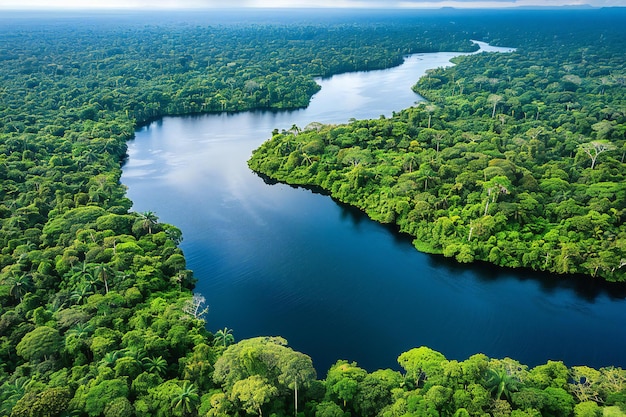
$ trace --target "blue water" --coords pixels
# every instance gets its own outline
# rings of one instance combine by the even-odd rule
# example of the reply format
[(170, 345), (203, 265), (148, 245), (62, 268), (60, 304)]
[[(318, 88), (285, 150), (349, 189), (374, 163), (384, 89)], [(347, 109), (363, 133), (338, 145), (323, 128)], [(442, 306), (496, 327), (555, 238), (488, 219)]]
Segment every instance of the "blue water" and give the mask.
[(210, 306), (207, 327), (213, 331), (226, 326), (233, 329), (236, 339), (265, 335), (282, 335), (292, 347), (310, 355), (321, 376), (338, 359), (350, 360), (369, 370), (397, 366), (396, 356), (412, 347), (426, 345), (443, 353), (447, 358), (462, 360), (480, 351), (491, 357), (511, 357), (532, 366), (558, 359), (569, 365), (626, 366), (625, 289), (588, 280), (501, 269), (486, 265), (460, 266), (449, 260), (419, 253), (412, 247), (410, 239), (372, 221), (359, 212), (334, 202), (332, 198), (282, 184), (268, 185), (245, 165), (252, 151), (271, 135), (273, 128), (288, 129), (294, 124), (304, 128), (309, 122), (342, 123), (351, 118), (377, 118), (410, 106), (422, 99), (409, 89), (426, 69), (447, 65), (455, 53), (411, 55), (402, 66), (388, 70), (345, 74), (319, 81), (322, 87), (307, 109), (289, 112), (252, 112), (163, 119), (137, 131), (135, 140), (129, 142), (129, 158), (122, 178), (136, 211), (154, 210), (162, 220), (180, 227), (184, 234), (183, 251), (198, 281), (196, 291), (204, 294)]

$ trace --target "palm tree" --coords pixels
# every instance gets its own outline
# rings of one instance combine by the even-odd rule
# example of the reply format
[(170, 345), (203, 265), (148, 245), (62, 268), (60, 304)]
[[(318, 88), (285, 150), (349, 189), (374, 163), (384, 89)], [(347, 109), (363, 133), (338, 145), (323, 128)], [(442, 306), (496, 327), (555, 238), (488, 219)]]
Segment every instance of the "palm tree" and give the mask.
[(197, 393), (197, 390), (193, 384), (187, 381), (184, 381), (182, 387), (179, 387), (179, 390), (174, 394), (171, 402), (171, 406), (173, 410), (180, 412), (183, 416), (195, 410), (197, 405), (199, 402), (199, 397)]
[(502, 96), (496, 94), (492, 94), (488, 97), (488, 101), (493, 104), (492, 112), (492, 116), (490, 117), (494, 118), (495, 117), (496, 109), (497, 104), (501, 102), (503, 98), (502, 97)]
[(436, 145), (436, 152), (439, 153), (440, 143), (444, 138), (445, 136), (445, 132), (441, 131), (437, 131), (433, 136), (434, 141), (435, 139)]
[(291, 128), (287, 131), (295, 136), (297, 136), (301, 131), (301, 129), (295, 124), (293, 124)]
[(82, 152), (82, 154), (75, 158), (77, 162), (77, 164), (80, 168), (84, 167), (84, 166), (94, 162), (97, 160), (97, 155), (93, 148), (88, 148)]
[(118, 350), (116, 351), (111, 351), (106, 353), (100, 363), (101, 364), (107, 365), (107, 366), (115, 364), (116, 361), (121, 358), (127, 355), (125, 350)]
[(137, 361), (143, 363), (143, 362), (146, 358), (146, 352), (144, 348), (140, 346), (133, 345), (133, 346), (126, 348), (126, 356), (131, 357)]
[(487, 385), (491, 393), (495, 395), (495, 399), (502, 399), (503, 396), (510, 401), (511, 397), (511, 393), (517, 391), (519, 381), (504, 369), (497, 370), (491, 369), (489, 372), (489, 376), (487, 380)]
[(66, 336), (73, 335), (78, 338), (82, 339), (89, 335), (93, 330), (93, 326), (91, 324), (87, 323), (77, 323), (74, 327), (67, 331)]
[(156, 373), (161, 376), (165, 373), (167, 366), (167, 361), (161, 356), (157, 357), (145, 358), (143, 360), (144, 368), (147, 372)]
[(22, 273), (13, 273), (11, 277), (7, 278), (3, 283), (6, 283), (10, 285), (9, 294), (21, 302), (25, 294), (29, 292), (32, 288), (32, 282), (30, 274)]
[(419, 179), (420, 181), (424, 181), (424, 190), (428, 189), (428, 184), (429, 180), (435, 180), (437, 177), (437, 173), (433, 170), (429, 164), (423, 164), (418, 171), (419, 176), (420, 175)]
[(214, 345), (222, 344), (225, 347), (230, 344), (234, 343), (234, 337), (232, 334), (232, 329), (228, 329), (226, 326), (223, 330), (221, 329), (217, 331), (216, 332), (214, 336)]
[(71, 292), (70, 299), (76, 303), (74, 304), (81, 304), (86, 297), (93, 294), (93, 292), (92, 292), (89, 284), (85, 284), (78, 289)]
[(413, 170), (414, 166), (417, 165), (419, 161), (416, 154), (413, 152), (409, 152), (404, 156), (403, 161), (403, 168), (405, 168), (410, 174)]
[(427, 110), (428, 116), (428, 126), (427, 126), (430, 130), (431, 126), (431, 122), (433, 113), (437, 110), (437, 106), (436, 106), (432, 104), (427, 104), (425, 107), (426, 112)]
[(283, 137), (280, 143), (276, 148), (277, 151), (280, 155), (285, 156), (289, 155), (297, 146), (297, 143), (292, 135), (288, 135), (290, 136)]
[(150, 211), (144, 211), (146, 212), (139, 213), (139, 216), (142, 221), (142, 227), (146, 230), (148, 230), (148, 234), (152, 234), (152, 227), (158, 223), (158, 218), (154, 212)]
[(119, 139), (113, 137), (109, 137), (109, 138), (105, 140), (103, 146), (101, 150), (102, 153), (108, 153), (114, 155), (120, 155), (126, 150), (126, 146), (125, 142)]
[(9, 415), (13, 407), (17, 402), (17, 401), (23, 397), (25, 393), (32, 383), (32, 379), (25, 377), (17, 378), (13, 383), (6, 382), (0, 386), (0, 412)]
[(108, 278), (112, 273), (112, 269), (107, 265), (103, 263), (95, 265), (93, 275), (99, 279), (102, 280), (105, 286), (105, 292), (107, 295), (109, 291), (108, 284)]
[(80, 264), (73, 265), (71, 269), (72, 273), (71, 279), (74, 282), (80, 281), (85, 274), (89, 274), (89, 272), (87, 268), (87, 263), (88, 262), (84, 261)]

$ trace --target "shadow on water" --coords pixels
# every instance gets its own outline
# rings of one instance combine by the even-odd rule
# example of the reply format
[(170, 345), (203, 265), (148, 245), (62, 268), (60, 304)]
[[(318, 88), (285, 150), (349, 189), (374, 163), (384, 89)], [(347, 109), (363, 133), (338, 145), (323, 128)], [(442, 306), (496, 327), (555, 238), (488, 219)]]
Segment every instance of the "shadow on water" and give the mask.
[(434, 267), (446, 270), (449, 274), (458, 276), (465, 273), (470, 272), (481, 282), (493, 282), (510, 279), (520, 282), (533, 281), (537, 283), (544, 294), (551, 294), (557, 291), (572, 291), (580, 298), (590, 303), (595, 302), (600, 296), (605, 296), (612, 300), (626, 300), (626, 283), (607, 282), (600, 279), (590, 279), (590, 277), (578, 274), (560, 275), (541, 271), (537, 271), (527, 268), (507, 268), (480, 261), (469, 264), (461, 264), (453, 259), (438, 255), (429, 255), (429, 264)]
[[(441, 255), (426, 254), (429, 266), (446, 271), (451, 276), (458, 276), (469, 274), (476, 277), (480, 282), (487, 283), (511, 279), (520, 282), (532, 281), (537, 283), (544, 294), (551, 294), (557, 291), (572, 291), (580, 298), (590, 303), (594, 303), (600, 296), (605, 296), (612, 300), (626, 300), (626, 283), (608, 282), (601, 279), (591, 279), (587, 276), (579, 274), (557, 274), (525, 268), (508, 268), (481, 261), (477, 261), (471, 264), (462, 264), (451, 258), (447, 258)], [(308, 186), (288, 185), (292, 188), (309, 190), (314, 193), (330, 197), (340, 209), (340, 216), (342, 220), (349, 220), (352, 226), (358, 226), (371, 221), (388, 232), (397, 245), (404, 245), (415, 250), (413, 244), (414, 237), (408, 234), (400, 232), (396, 224), (383, 224), (374, 221), (364, 212), (358, 208), (333, 198), (326, 190), (316, 186)], [(260, 173), (254, 173), (269, 185), (281, 184), (281, 182)]]
[[(426, 254), (430, 266), (445, 270), (451, 276), (460, 276), (468, 273), (480, 281), (486, 283), (510, 279), (520, 282), (533, 281), (537, 283), (545, 295), (564, 290), (573, 291), (580, 298), (590, 303), (594, 302), (598, 297), (605, 296), (612, 300), (626, 300), (626, 283), (605, 281), (599, 278), (591, 280), (589, 276), (578, 274), (556, 274), (543, 271), (536, 271), (529, 268), (508, 268), (481, 261), (477, 261), (471, 264), (462, 264), (451, 258), (447, 258), (442, 255)], [(332, 198), (341, 209), (342, 218), (349, 219), (355, 226), (367, 221), (375, 222), (369, 218), (366, 213), (355, 207)], [(392, 236), (396, 244), (405, 245), (414, 249), (413, 243), (414, 237), (408, 234), (400, 232), (395, 224), (379, 224), (379, 226), (387, 230)]]

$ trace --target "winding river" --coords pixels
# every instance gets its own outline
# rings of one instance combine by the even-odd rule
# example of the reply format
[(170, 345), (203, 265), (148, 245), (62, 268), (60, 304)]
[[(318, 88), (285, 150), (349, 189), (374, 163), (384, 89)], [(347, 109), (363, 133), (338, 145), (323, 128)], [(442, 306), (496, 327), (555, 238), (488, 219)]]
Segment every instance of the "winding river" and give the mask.
[[(294, 349), (310, 354), (321, 377), (336, 359), (348, 359), (369, 370), (397, 366), (396, 356), (412, 347), (426, 345), (443, 353), (447, 358), (462, 360), (480, 351), (491, 357), (511, 357), (531, 366), (558, 359), (569, 365), (626, 366), (625, 289), (581, 279), (560, 277), (528, 271), (504, 270), (484, 265), (460, 266), (446, 259), (416, 252), (408, 239), (323, 195), (281, 184), (267, 185), (245, 165), (252, 151), (271, 135), (273, 128), (288, 129), (294, 124), (304, 128), (309, 122), (342, 123), (351, 118), (377, 118), (410, 106), (422, 99), (409, 89), (427, 69), (446, 66), (457, 53), (412, 54), (401, 66), (387, 70), (344, 74), (317, 81), (323, 86), (305, 110), (278, 112), (261, 111), (163, 119), (138, 130), (129, 148), (122, 179), (137, 211), (155, 211), (161, 220), (180, 227), (184, 235), (182, 247), (198, 282), (195, 290), (205, 296), (210, 306), (207, 325), (210, 330), (231, 327), (237, 340), (260, 335), (282, 335)], [(508, 52), (479, 42), (483, 51)]]

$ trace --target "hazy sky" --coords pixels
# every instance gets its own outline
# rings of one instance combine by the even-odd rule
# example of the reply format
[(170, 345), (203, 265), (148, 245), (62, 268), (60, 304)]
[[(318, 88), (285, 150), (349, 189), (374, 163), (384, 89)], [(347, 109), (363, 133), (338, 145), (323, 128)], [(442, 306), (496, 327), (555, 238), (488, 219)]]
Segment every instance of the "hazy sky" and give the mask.
[(401, 8), (433, 8), (446, 7), (469, 8), (506, 8), (520, 6), (546, 6), (579, 5), (587, 4), (595, 7), (616, 6), (626, 7), (626, 0), (393, 0), (389, 1), (379, 0), (56, 0), (0, 0), (0, 8), (11, 9), (54, 9), (61, 8), (84, 9), (115, 9), (138, 8), (161, 9), (208, 8), (257, 7), (318, 7)]

